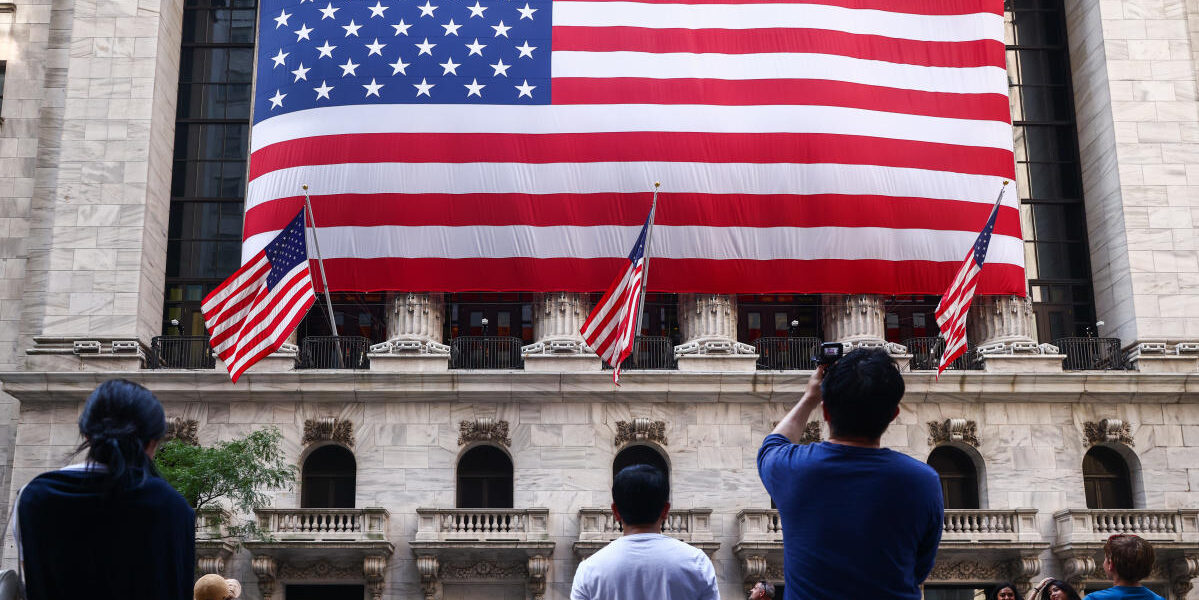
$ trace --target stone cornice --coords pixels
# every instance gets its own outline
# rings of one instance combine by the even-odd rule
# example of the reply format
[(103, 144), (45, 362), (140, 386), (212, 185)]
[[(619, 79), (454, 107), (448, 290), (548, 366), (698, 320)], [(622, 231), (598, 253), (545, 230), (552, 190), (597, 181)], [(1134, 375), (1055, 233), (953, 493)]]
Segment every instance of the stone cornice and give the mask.
[[(624, 373), (620, 389), (612, 386), (610, 374), (603, 372), (546, 373), (515, 371), (469, 371), (430, 373), (404, 373), (360, 371), (325, 371), (246, 373), (237, 384), (231, 384), (223, 371), (182, 371), (140, 370), (116, 372), (0, 372), (0, 389), (24, 402), (57, 401), (82, 401), (100, 382), (118, 377), (141, 383), (167, 401), (342, 401), (365, 402), (428, 401), (485, 401), (489, 402), (548, 401), (739, 402), (766, 402), (793, 403), (803, 394), (808, 372), (701, 373), (668, 371)], [(937, 383), (932, 373), (905, 373), (906, 402), (1018, 402), (1199, 403), (1199, 374), (1145, 373), (1123, 371), (1043, 374), (947, 373)]]

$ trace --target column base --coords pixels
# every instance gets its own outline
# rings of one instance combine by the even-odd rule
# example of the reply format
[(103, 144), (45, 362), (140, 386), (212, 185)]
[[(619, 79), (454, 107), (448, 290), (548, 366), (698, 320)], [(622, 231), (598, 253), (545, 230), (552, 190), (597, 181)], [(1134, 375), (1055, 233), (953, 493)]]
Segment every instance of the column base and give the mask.
[(586, 354), (528, 354), (524, 356), (524, 370), (531, 372), (582, 372), (599, 371), (603, 368), (601, 360), (597, 355), (590, 353)]
[(984, 372), (991, 373), (1063, 373), (1063, 362), (1065, 358), (1065, 354), (988, 354), (981, 357)]
[(1199, 343), (1193, 342), (1180, 342), (1173, 345), (1159, 341), (1157, 342), (1141, 342), (1133, 346), (1129, 352), (1129, 361), (1137, 371), (1149, 373), (1191, 373), (1199, 371)]
[[(295, 370), (298, 349), (293, 345), (289, 344), (277, 351), (264, 357), (245, 371), (247, 373), (288, 372)], [(227, 372), (224, 363), (218, 359), (218, 368)]]
[(448, 372), (449, 354), (404, 354), (382, 353), (369, 353), (370, 371), (383, 372)]
[(677, 367), (680, 372), (756, 372), (757, 354), (683, 354), (677, 356)]
[(135, 340), (79, 340), (68, 338), (34, 338), (35, 347), (27, 350), (26, 369), (32, 371), (76, 371), (95, 372), (136, 371), (143, 368), (145, 356), (140, 343)]

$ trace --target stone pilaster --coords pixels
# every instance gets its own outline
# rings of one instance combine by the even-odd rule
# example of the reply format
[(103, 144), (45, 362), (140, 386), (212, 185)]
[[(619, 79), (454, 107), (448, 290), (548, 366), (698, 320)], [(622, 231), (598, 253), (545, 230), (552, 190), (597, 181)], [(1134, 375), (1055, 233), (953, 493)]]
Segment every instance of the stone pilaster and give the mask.
[(535, 371), (564, 371), (599, 370), (601, 366), (598, 357), (588, 350), (581, 334), (582, 326), (591, 309), (587, 294), (574, 292), (538, 293), (533, 306), (534, 329), (536, 342), (521, 349), (525, 357), (525, 369)]
[(1031, 302), (1028, 297), (1008, 296), (975, 296), (967, 320), (967, 339), (974, 344), (986, 370), (994, 372), (1048, 372), (1061, 371), (1064, 355), (1060, 354), (1057, 348), (1049, 344), (1040, 344), (1035, 340), (1036, 328)]
[(887, 342), (885, 338), (885, 313), (884, 298), (878, 295), (856, 294), (854, 295), (825, 295), (823, 299), (824, 306), (823, 317), (824, 341), (829, 342), (839, 342), (845, 345), (846, 352), (858, 348), (883, 348), (893, 355), (907, 355), (907, 349), (900, 344)]
[(737, 323), (738, 317), (736, 297), (731, 295), (699, 294), (680, 294), (678, 314), (684, 343), (675, 347), (675, 353), (678, 359), (679, 370), (690, 371), (751, 371), (755, 369), (757, 356), (753, 347), (737, 341)]
[(410, 292), (390, 294), (388, 300), (388, 341), (370, 347), (371, 370), (388, 371), (445, 371), (448, 367), (450, 347), (442, 343), (445, 313), (444, 296), (439, 293), (421, 293)]

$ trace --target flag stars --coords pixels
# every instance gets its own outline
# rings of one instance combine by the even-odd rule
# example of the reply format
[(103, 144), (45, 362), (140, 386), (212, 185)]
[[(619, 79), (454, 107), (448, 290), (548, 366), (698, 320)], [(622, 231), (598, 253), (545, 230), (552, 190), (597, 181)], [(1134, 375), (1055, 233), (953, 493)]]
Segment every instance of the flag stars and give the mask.
[(428, 84), (426, 78), (422, 78), (421, 84), (413, 84), (417, 89), (416, 97), (423, 95), (431, 98), (431, 94), (430, 91), (432, 87), (435, 87), (435, 84)]
[(534, 20), (533, 13), (540, 9), (531, 8), (527, 2), (523, 8), (517, 8), (521, 15), (520, 19), (528, 18), (530, 20)]
[(462, 64), (458, 63), (454, 63), (451, 57), (445, 63), (441, 63), (440, 66), (444, 68), (443, 75), (447, 75), (452, 74), (457, 75), (456, 68)]
[(341, 77), (352, 76), (356, 76), (356, 68), (361, 64), (356, 64), (352, 62), (352, 59), (347, 59), (347, 62), (343, 65), (339, 65), (343, 72)]
[(458, 30), (463, 25), (455, 24), (452, 17), (449, 22), (441, 26), (445, 29), (445, 35), (451, 35), (458, 36)]
[(320, 54), (318, 58), (326, 58), (324, 57), (332, 58), (332, 51), (338, 46), (331, 46), (327, 40), (323, 46), (316, 47)]
[(282, 108), (282, 103), (287, 94), (281, 94), (277, 88), (275, 95), (269, 99), (271, 103), (271, 110), (274, 110), (276, 108)]
[(310, 68), (305, 68), (302, 62), (300, 62), (299, 67), (295, 70), (291, 71), (295, 76), (293, 83), (296, 83), (300, 80), (307, 80), (306, 75)]
[(468, 91), (467, 96), (468, 98), (473, 95), (482, 98), (481, 91), (487, 85), (478, 83), (477, 78), (473, 78), (471, 84), (464, 84)]
[(398, 57), (396, 62), (388, 64), (394, 69), (392, 75), (402, 74), (406, 76), (406, 68), (411, 64), (402, 62), (402, 57)]
[(311, 41), (309, 35), (315, 29), (311, 28), (307, 28), (306, 24), (302, 24), (302, 28), (293, 32), (297, 35), (297, 43), (301, 40), (307, 40)]
[(418, 55), (426, 54), (432, 57), (432, 50), (437, 44), (433, 43), (429, 43), (427, 36), (422, 43), (414, 44), (419, 50)]
[(353, 36), (358, 37), (358, 30), (363, 26), (359, 25), (356, 25), (354, 20), (352, 18), (349, 24), (341, 27), (346, 30), (345, 37)]
[(504, 25), (503, 21), (501, 20), (498, 25), (490, 27), (495, 30), (495, 37), (508, 37), (508, 32), (512, 27)]
[(367, 8), (371, 11), (371, 18), (377, 17), (384, 18), (384, 12), (390, 7), (382, 6), (380, 1), (377, 1), (375, 6)]
[(471, 13), (470, 18), (477, 17), (484, 18), (484, 12), (488, 8), (483, 6), (476, 0), (475, 5), (467, 8)]
[(426, 3), (422, 6), (417, 6), (421, 11), (421, 17), (427, 16), (432, 17), (434, 16), (434, 11), (439, 7), (431, 4), (430, 0), (426, 0)]
[(497, 63), (490, 65), (494, 70), (493, 76), (501, 76), (508, 77), (507, 71), (512, 65), (503, 64), (502, 58), (497, 60)]
[(341, 8), (335, 8), (330, 1), (325, 9), (319, 9), (322, 14), (322, 20), (327, 19), (336, 19), (335, 14)]
[(280, 66), (285, 66), (285, 61), (289, 53), (285, 53), (280, 49), (277, 55), (270, 59), (275, 63), (272, 68)]
[(475, 38), (473, 44), (466, 44), (466, 46), (469, 50), (468, 56), (473, 55), (477, 55), (482, 56), (482, 49), (487, 46), (483, 44), (480, 44), (477, 38)]
[(288, 20), (292, 15), (285, 12), (285, 10), (281, 10), (280, 15), (273, 20), (276, 22), (276, 29), (279, 29), (280, 27), (287, 26)]
[(513, 86), (519, 91), (518, 98), (526, 96), (532, 99), (532, 91), (538, 86), (532, 86), (528, 84), (527, 80), (524, 80), (522, 85)]
[(405, 23), (402, 18), (399, 23), (391, 26), (395, 29), (395, 36), (403, 35), (406, 36), (408, 35), (408, 29), (413, 25)]
[(376, 81), (373, 77), (370, 84), (363, 84), (363, 86), (366, 90), (365, 97), (375, 96), (376, 97), (380, 97), (379, 90), (385, 85), (376, 83)]
[(316, 90), (317, 96), (316, 100), (325, 99), (330, 99), (329, 93), (335, 87), (331, 86), (328, 86), (326, 82), (322, 80), (322, 85), (319, 87), (313, 88), (315, 92)]
[(518, 46), (514, 47), (521, 53), (518, 58), (523, 57), (533, 58), (532, 53), (537, 47), (529, 46), (527, 39), (522, 46)]
[(365, 47), (369, 49), (368, 56), (374, 55), (378, 55), (382, 58), (382, 48), (386, 46), (386, 44), (381, 44), (376, 37), (372, 44), (366, 44)]

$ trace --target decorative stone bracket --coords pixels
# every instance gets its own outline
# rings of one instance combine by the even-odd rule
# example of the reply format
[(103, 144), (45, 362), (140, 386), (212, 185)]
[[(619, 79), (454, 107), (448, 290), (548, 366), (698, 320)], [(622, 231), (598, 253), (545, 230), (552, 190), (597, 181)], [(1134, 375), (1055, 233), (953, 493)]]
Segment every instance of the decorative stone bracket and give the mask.
[(961, 442), (977, 448), (980, 444), (977, 434), (977, 425), (975, 421), (962, 418), (948, 418), (941, 422), (933, 421), (928, 422), (929, 434), (928, 442), (930, 447), (949, 442)]
[(1083, 423), (1084, 441), (1088, 446), (1106, 442), (1115, 442), (1134, 447), (1135, 442), (1131, 434), (1131, 425), (1120, 419), (1110, 418), (1097, 422), (1087, 422)]
[(252, 558), (251, 566), (258, 580), (258, 586), (263, 600), (271, 600), (273, 596), (277, 571), (277, 566), (274, 558), (266, 555), (257, 555)]
[(505, 420), (498, 420), (488, 417), (483, 417), (472, 420), (464, 420), (460, 422), (460, 429), (458, 442), (459, 446), (478, 441), (485, 441), (494, 442), (509, 448), (512, 442), (509, 436), (509, 422)]
[(664, 446), (668, 444), (665, 432), (666, 425), (664, 421), (652, 421), (647, 418), (638, 417), (630, 421), (616, 421), (617, 431), (614, 442), (615, 446), (619, 447), (626, 443), (644, 441), (654, 442)]
[(269, 600), (273, 597), (277, 581), (281, 579), (286, 581), (313, 579), (354, 580), (360, 577), (365, 579), (372, 600), (381, 600), (384, 594), (386, 569), (388, 560), (386, 556), (374, 555), (365, 556), (360, 567), (352, 563), (331, 562), (323, 559), (312, 562), (300, 563), (287, 561), (280, 563), (270, 554), (253, 555), (251, 566), (258, 579), (258, 584), (263, 600)]
[(369, 349), (371, 354), (415, 354), (448, 355), (450, 351), (450, 346), (429, 340), (395, 338), (385, 342), (371, 345)]
[(305, 446), (314, 443), (324, 441), (332, 441), (350, 447), (354, 445), (353, 425), (351, 421), (330, 416), (316, 419), (309, 419), (305, 420), (302, 442)]
[(547, 586), (547, 577), (551, 563), (548, 556), (536, 554), (528, 557), (527, 562), (523, 564), (517, 561), (499, 562), (484, 560), (468, 563), (457, 563), (442, 565), (438, 557), (427, 555), (417, 556), (416, 564), (420, 579), (424, 600), (434, 600), (438, 595), (440, 584), (444, 581), (462, 580), (467, 581), (512, 579), (517, 578), (524, 579), (532, 600), (544, 600)]
[(705, 355), (749, 355), (756, 354), (755, 348), (751, 345), (719, 337), (710, 337), (690, 341), (674, 347), (674, 354), (679, 355), (690, 355), (694, 354)]
[(1176, 598), (1186, 598), (1193, 588), (1192, 580), (1199, 577), (1199, 554), (1187, 554), (1173, 560), (1170, 566), (1171, 582), (1171, 590)]
[(197, 434), (198, 426), (198, 421), (194, 419), (188, 419), (176, 416), (167, 419), (167, 429), (162, 441), (178, 440), (189, 445), (195, 446), (199, 445)]

